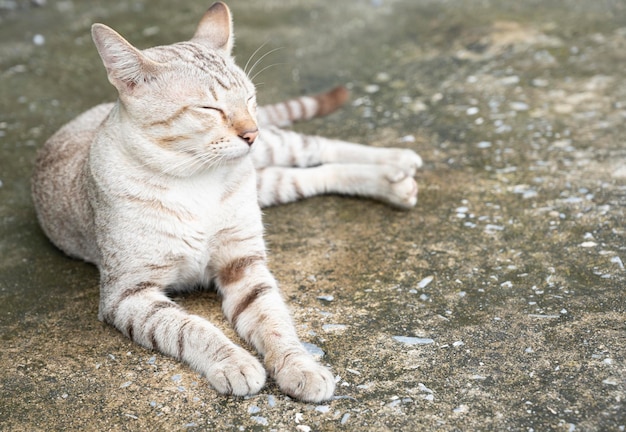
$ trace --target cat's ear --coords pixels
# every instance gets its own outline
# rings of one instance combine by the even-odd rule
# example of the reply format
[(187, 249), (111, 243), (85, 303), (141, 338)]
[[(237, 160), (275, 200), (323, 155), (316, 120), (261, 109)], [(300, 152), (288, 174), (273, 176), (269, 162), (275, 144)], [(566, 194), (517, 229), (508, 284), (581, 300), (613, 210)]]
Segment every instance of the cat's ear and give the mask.
[(206, 11), (202, 18), (192, 39), (192, 41), (198, 42), (229, 55), (231, 54), (232, 49), (234, 42), (234, 37), (232, 29), (232, 20), (230, 11), (226, 4), (220, 2), (216, 2)]
[(138, 84), (150, 81), (155, 74), (157, 69), (157, 63), (149, 59), (114, 30), (102, 24), (97, 23), (92, 25), (92, 37), (100, 56), (107, 71), (109, 81), (121, 92), (125, 92), (134, 89)]

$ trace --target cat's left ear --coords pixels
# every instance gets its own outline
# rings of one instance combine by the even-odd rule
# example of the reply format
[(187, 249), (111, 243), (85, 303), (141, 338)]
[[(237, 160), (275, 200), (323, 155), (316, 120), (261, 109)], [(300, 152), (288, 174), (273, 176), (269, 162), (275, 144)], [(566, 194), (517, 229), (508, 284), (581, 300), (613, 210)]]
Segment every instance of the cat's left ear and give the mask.
[(206, 45), (227, 55), (230, 55), (234, 44), (234, 39), (231, 13), (227, 5), (222, 2), (216, 2), (206, 11), (202, 18), (192, 39), (192, 40)]

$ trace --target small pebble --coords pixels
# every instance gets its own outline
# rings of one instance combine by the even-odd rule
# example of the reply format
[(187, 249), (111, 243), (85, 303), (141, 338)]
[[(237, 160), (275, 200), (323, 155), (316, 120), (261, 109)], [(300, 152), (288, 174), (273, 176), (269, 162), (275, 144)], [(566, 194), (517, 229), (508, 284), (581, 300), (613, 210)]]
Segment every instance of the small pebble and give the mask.
[(469, 411), (469, 407), (467, 405), (463, 404), (462, 404), (456, 408), (452, 409), (455, 414), (460, 414), (465, 413)]
[(251, 414), (255, 414), (260, 412), (261, 410), (258, 406), (254, 405), (252, 405), (248, 407), (248, 413)]
[(45, 44), (45, 38), (44, 36), (40, 34), (37, 34), (33, 36), (33, 43), (37, 46), (41, 46)]
[(322, 296), (318, 296), (317, 299), (325, 301), (330, 302), (334, 300), (334, 296), (330, 295), (320, 295)]
[(430, 394), (434, 393), (433, 390), (432, 390), (427, 387), (422, 383), (418, 383), (418, 390), (422, 391), (423, 392), (430, 393)]
[(418, 284), (418, 288), (421, 289), (425, 288), (427, 286), (431, 283), (434, 278), (434, 276), (427, 276), (427, 277), (421, 280)]
[(580, 247), (587, 248), (591, 248), (597, 246), (597, 243), (596, 243), (592, 241), (588, 241), (580, 244)]
[(342, 417), (339, 423), (343, 425), (347, 423), (350, 417), (350, 413), (345, 413)]
[[(611, 263), (617, 264), (623, 271), (625, 268), (623, 263), (620, 257), (619, 256), (615, 256), (610, 259)], [(2, 182), (0, 180), (0, 187), (2, 186)]]
[(340, 331), (344, 330), (348, 327), (346, 325), (340, 324), (326, 324), (322, 326), (322, 329), (327, 332)]
[(302, 343), (302, 344), (306, 351), (318, 360), (324, 357), (325, 353), (321, 348), (311, 343), (303, 342)]
[(485, 231), (491, 232), (496, 231), (503, 231), (504, 229), (504, 227), (500, 225), (488, 224), (485, 227)]
[(393, 336), (393, 339), (399, 342), (409, 345), (425, 345), (434, 343), (434, 340), (429, 338), (408, 337), (404, 336)]
[(529, 105), (523, 102), (511, 102), (510, 105), (511, 108), (516, 111), (526, 111), (529, 109)]
[(514, 76), (510, 76), (500, 79), (500, 83), (504, 85), (514, 85), (519, 83), (520, 82), (520, 78), (518, 76), (512, 75)]
[(260, 416), (251, 416), (250, 418), (254, 421), (261, 425), (265, 426), (269, 425), (267, 418)]

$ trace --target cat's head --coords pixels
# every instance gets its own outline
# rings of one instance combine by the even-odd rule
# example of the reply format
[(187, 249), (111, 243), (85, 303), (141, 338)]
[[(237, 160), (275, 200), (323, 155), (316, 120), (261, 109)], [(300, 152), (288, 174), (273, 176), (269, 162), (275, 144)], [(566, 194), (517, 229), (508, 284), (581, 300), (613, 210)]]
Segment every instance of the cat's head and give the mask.
[(92, 35), (107, 72), (109, 80), (118, 90), (121, 115), (140, 130), (143, 136), (156, 145), (155, 152), (169, 152), (183, 171), (198, 170), (226, 161), (240, 158), (246, 155), (258, 135), (255, 88), (244, 72), (235, 64), (231, 54), (233, 39), (231, 16), (229, 9), (225, 4), (218, 2), (209, 8), (201, 20), (193, 37), (189, 41), (142, 50), (137, 49), (112, 29), (102, 24), (93, 24)]

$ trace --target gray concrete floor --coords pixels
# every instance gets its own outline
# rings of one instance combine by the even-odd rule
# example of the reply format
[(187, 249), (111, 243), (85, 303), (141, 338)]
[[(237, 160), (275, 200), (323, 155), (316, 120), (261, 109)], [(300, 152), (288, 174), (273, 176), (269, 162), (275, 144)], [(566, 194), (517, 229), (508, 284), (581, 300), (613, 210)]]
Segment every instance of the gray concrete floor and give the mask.
[[(275, 65), (257, 77), (260, 100), (269, 102), (347, 82), (353, 91), (352, 104), (332, 117), (297, 127), (301, 130), (381, 146), (402, 146), (416, 149), (427, 163), (418, 176), (420, 200), (414, 211), (400, 212), (377, 203), (351, 198), (323, 197), (266, 211), (267, 237), (271, 250), (271, 265), (291, 305), (302, 338), (326, 351), (322, 361), (331, 365), (338, 378), (337, 399), (315, 406), (289, 400), (271, 382), (259, 395), (245, 399), (218, 396), (199, 375), (174, 360), (133, 345), (114, 329), (97, 321), (98, 277), (95, 268), (65, 257), (49, 244), (37, 225), (29, 194), (29, 179), (36, 150), (54, 130), (86, 108), (114, 97), (89, 36), (89, 25), (97, 20), (113, 26), (141, 48), (188, 38), (206, 5), (198, 1), (4, 1), (0, 5), (0, 430), (414, 430), (619, 431), (626, 427), (625, 223), (626, 197), (626, 85), (626, 5), (623, 1), (389, 0), (231, 2), (238, 37), (236, 52), (241, 64), (264, 42), (263, 52), (282, 47), (263, 61), (262, 66)], [(232, 335), (219, 311), (219, 299), (211, 292), (179, 298), (186, 307), (209, 318)], [(430, 344), (413, 344), (406, 338), (432, 339)]]

